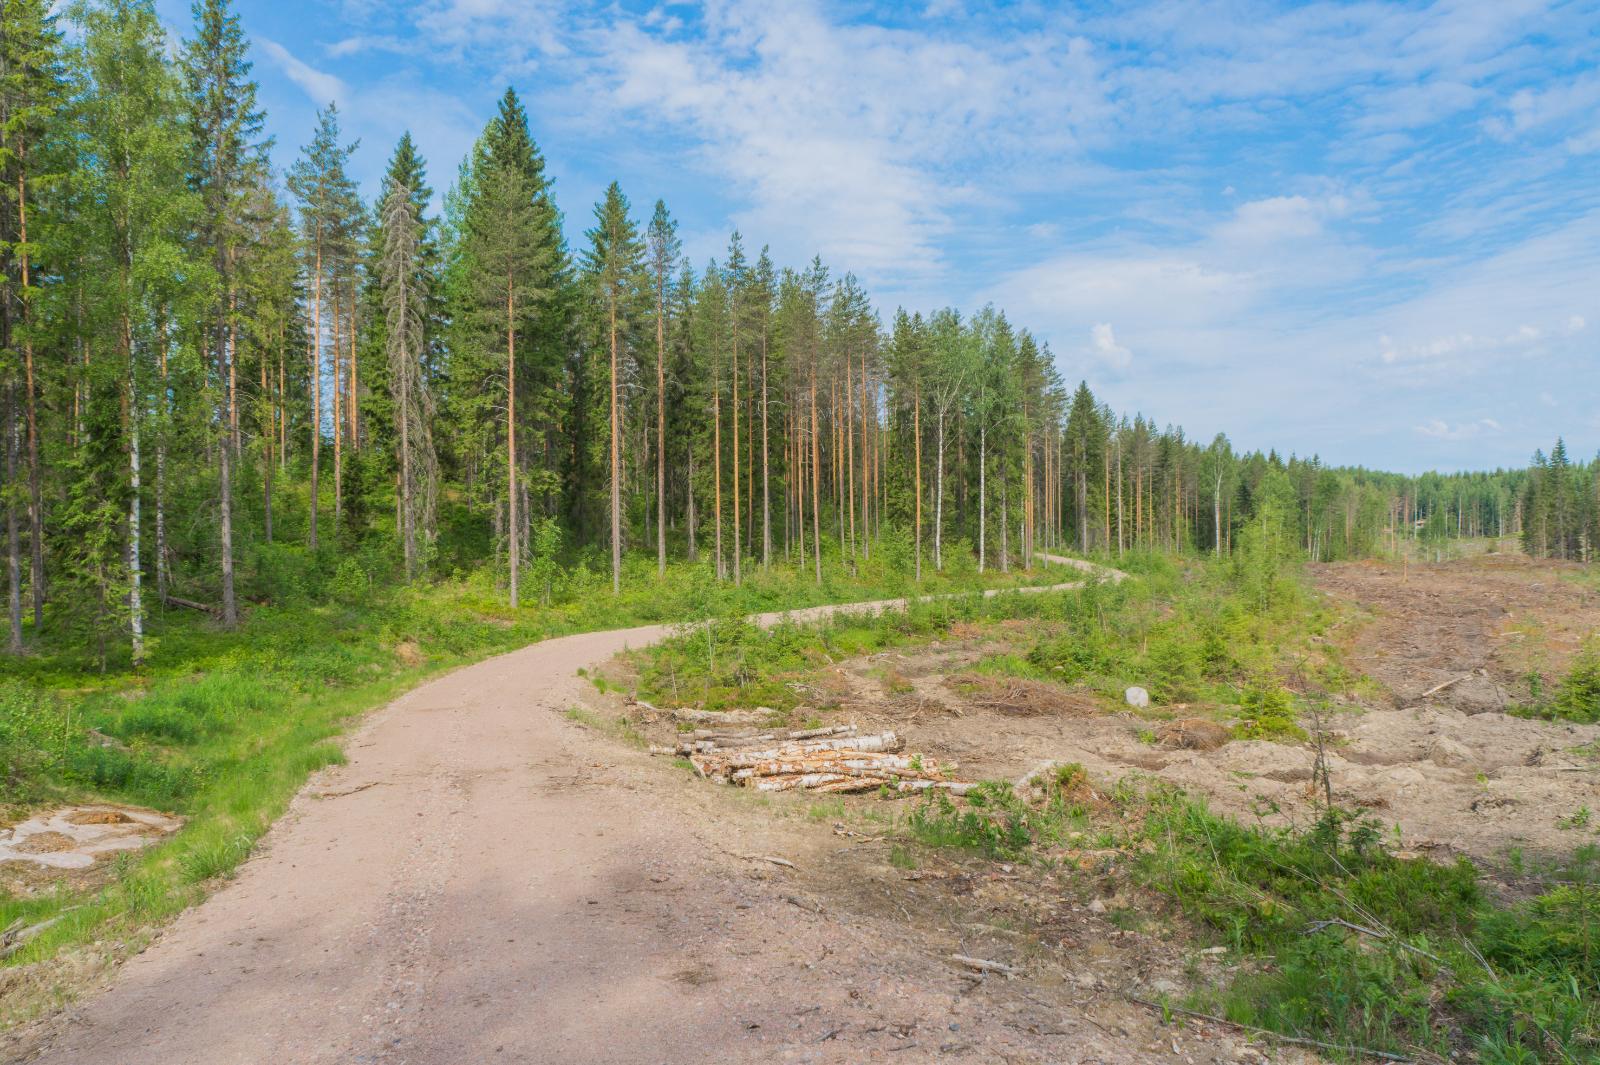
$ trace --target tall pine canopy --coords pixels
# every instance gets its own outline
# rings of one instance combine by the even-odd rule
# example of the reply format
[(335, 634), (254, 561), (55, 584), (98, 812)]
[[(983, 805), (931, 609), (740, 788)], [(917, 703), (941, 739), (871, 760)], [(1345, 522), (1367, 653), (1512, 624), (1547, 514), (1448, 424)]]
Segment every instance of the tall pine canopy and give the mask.
[(881, 309), (847, 263), (783, 263), (739, 231), (699, 270), (664, 199), (638, 217), (616, 182), (603, 192), (575, 254), (536, 128), (541, 121), (509, 87), (439, 197), (411, 135), (401, 137), (372, 188), (357, 183), (359, 152), (333, 103), (319, 110), (286, 174), (273, 170), (239, 15), (227, 0), (199, 0), (182, 47), (167, 39), (151, 0), (82, 0), (61, 12), (47, 0), (11, 0), (0, 8), (0, 502), (7, 647), (15, 654), (44, 639), (77, 639), (106, 661), (142, 659), (168, 611), (200, 611), (231, 627), (256, 604), (373, 586), (458, 580), (514, 606), (665, 579), (679, 565), (714, 585), (782, 575), (811, 581), (1029, 567), (1050, 552), (1238, 552), (1266, 513), (1313, 560), (1432, 549), (1445, 537), (1519, 537), (1530, 554), (1588, 560), (1600, 531), (1600, 466), (1571, 457), (1562, 440), (1525, 470), (1408, 477), (1197, 440), (1142, 413), (1114, 413), (1084, 381), (1065, 381), (1047, 344), (999, 307)]

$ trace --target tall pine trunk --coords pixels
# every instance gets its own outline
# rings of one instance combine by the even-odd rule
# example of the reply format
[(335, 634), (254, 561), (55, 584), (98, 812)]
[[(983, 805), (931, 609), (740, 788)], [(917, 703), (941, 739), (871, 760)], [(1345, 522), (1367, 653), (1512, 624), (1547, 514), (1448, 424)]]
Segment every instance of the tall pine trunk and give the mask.
[[(9, 652), (17, 656), (23, 651), (22, 622), (20, 532), (17, 510), (13, 495), (8, 491), (5, 506), (7, 543)], [(16, 416), (16, 387), (14, 381), (7, 380), (5, 390), (5, 425), (6, 481), (8, 486), (16, 481), (18, 446)]]
[(664, 356), (664, 294), (662, 282), (658, 276), (656, 313), (657, 353), (657, 421), (656, 460), (658, 577), (664, 577), (666, 569), (666, 535), (667, 513), (665, 467), (665, 393)]
[(508, 466), (507, 523), (509, 542), (509, 601), (513, 610), (519, 606), (519, 572), (520, 559), (519, 528), (517, 518), (517, 484), (516, 480), (517, 460), (515, 437), (515, 316), (514, 281), (508, 277), (506, 297), (507, 331), (507, 459)]
[(914, 393), (913, 412), (915, 507), (915, 577), (919, 583), (922, 579), (922, 552), (923, 530), (922, 503), (922, 475), (920, 417), (920, 380)]
[(274, 462), (273, 450), (275, 441), (274, 429), (276, 418), (269, 388), (268, 366), (264, 353), (259, 362), (259, 373), (260, 403), (265, 404), (266, 419), (258, 418), (257, 430), (260, 435), (263, 450), (262, 454), (264, 535), (265, 542), (271, 543), (273, 538), (272, 523), (272, 482)]
[(715, 570), (719, 580), (727, 577), (723, 547), (723, 538), (720, 415), (720, 392), (719, 361), (714, 355), (713, 368), (713, 413), (714, 417), (713, 452), (715, 540)]
[(20, 165), (17, 183), (20, 254), (19, 259), (21, 290), (22, 346), (24, 370), (26, 437), (29, 491), (29, 531), (31, 562), (30, 585), (35, 632), (42, 628), (45, 593), (42, 518), (42, 479), (39, 446), (33, 340), (31, 330), (31, 299), (28, 293), (31, 266), (27, 228), (26, 168)]
[[(222, 624), (230, 629), (238, 623), (233, 552), (233, 451), (230, 433), (225, 432), (219, 451), (220, 459), (219, 483), (220, 493), (220, 539), (222, 596)], [(235, 358), (231, 323), (225, 320), (219, 323), (219, 348), (229, 370)], [(228, 280), (230, 305), (232, 297), (232, 278)]]
[(341, 336), (342, 317), (339, 285), (337, 275), (338, 268), (336, 263), (333, 268), (334, 278), (330, 281), (331, 297), (331, 357), (332, 419), (334, 454), (334, 509), (333, 514), (335, 537), (339, 533), (342, 517), (344, 416), (343, 411), (343, 378)]
[(617, 295), (613, 288), (609, 294), (610, 398), (610, 512), (613, 595), (620, 594), (621, 554), (621, 527), (620, 508), (621, 504), (620, 429), (618, 398), (618, 372)]
[(942, 516), (944, 496), (944, 459), (946, 440), (946, 409), (941, 406), (937, 416), (936, 471), (936, 490), (934, 544), (934, 559), (936, 571), (942, 572)]
[(767, 327), (764, 317), (762, 329), (761, 368), (761, 393), (760, 400), (762, 424), (761, 452), (762, 458), (762, 500), (763, 506), (762, 529), (762, 569), (770, 568), (772, 546), (770, 484), (768, 386), (768, 360)]
[(811, 393), (810, 397), (812, 505), (813, 524), (812, 528), (816, 579), (818, 584), (822, 584), (822, 566), (820, 538), (820, 487), (818, 425), (817, 414), (816, 360), (814, 351), (811, 366)]
[(309, 421), (311, 438), (311, 464), (309, 510), (309, 549), (315, 553), (318, 548), (318, 523), (320, 486), (321, 413), (322, 409), (321, 388), (321, 345), (322, 337), (321, 314), (322, 303), (320, 291), (323, 273), (322, 264), (321, 225), (319, 220), (316, 228), (315, 245), (315, 266), (313, 276), (313, 293), (311, 302), (313, 318), (311, 338), (309, 385), (311, 393), (311, 408)]
[(358, 323), (357, 316), (359, 308), (354, 277), (352, 276), (348, 298), (349, 327), (347, 333), (349, 364), (347, 410), (349, 436), (352, 452), (358, 452), (361, 446), (359, 432), (358, 358), (357, 347)]
[(978, 544), (978, 569), (981, 574), (986, 571), (986, 502), (987, 498), (986, 487), (986, 423), (980, 425), (979, 531)]

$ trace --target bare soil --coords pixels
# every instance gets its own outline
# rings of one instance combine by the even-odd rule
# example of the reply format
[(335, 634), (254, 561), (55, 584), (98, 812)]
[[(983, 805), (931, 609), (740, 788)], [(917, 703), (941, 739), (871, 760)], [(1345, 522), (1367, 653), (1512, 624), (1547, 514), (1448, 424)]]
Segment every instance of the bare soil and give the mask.
[[(1496, 553), (1440, 564), (1408, 565), (1380, 562), (1338, 563), (1311, 567), (1317, 584), (1324, 592), (1369, 614), (1371, 621), (1357, 630), (1347, 649), (1358, 668), (1382, 687), (1389, 707), (1403, 708), (1424, 703), (1472, 714), (1503, 710), (1530, 697), (1529, 675), (1537, 672), (1546, 686), (1559, 677), (1587, 637), (1600, 629), (1600, 589), (1578, 564), (1531, 559), (1520, 554)], [(1449, 686), (1424, 698), (1424, 694), (1448, 682)]]
[[(1358, 681), (1338, 694), (1323, 725), (1335, 803), (1370, 812), (1406, 850), (1443, 858), (1464, 854), (1509, 878), (1514, 856), (1526, 863), (1561, 859), (1600, 831), (1600, 726), (1512, 717), (1503, 708), (1528, 697), (1526, 676), (1534, 662), (1552, 683), (1600, 621), (1600, 599), (1569, 565), (1502, 554), (1426, 566), (1353, 563), (1314, 567), (1317, 586), (1341, 602), (1348, 620), (1336, 629), (1331, 648)], [(1311, 742), (1227, 739), (1214, 724), (1231, 722), (1230, 707), (1183, 706), (1142, 712), (1053, 684), (971, 672), (984, 657), (1027, 646), (1025, 626), (957, 629), (947, 641), (841, 662), (812, 681), (826, 724), (853, 720), (865, 730), (896, 729), (914, 749), (958, 765), (961, 779), (1016, 779), (1047, 763), (1079, 762), (1102, 787), (1134, 774), (1205, 795), (1214, 808), (1248, 820), (1306, 824), (1315, 818), (1321, 795), (1311, 784), (1317, 751)]]

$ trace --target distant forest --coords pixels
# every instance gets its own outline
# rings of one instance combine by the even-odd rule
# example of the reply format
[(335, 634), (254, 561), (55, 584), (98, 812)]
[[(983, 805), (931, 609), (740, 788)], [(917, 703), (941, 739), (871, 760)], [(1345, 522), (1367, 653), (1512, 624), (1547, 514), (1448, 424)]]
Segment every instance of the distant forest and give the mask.
[(785, 267), (736, 232), (716, 261), (688, 262), (664, 202), (640, 209), (613, 183), (574, 248), (525, 108), (509, 89), (467, 158), (453, 164), (438, 217), (429, 170), (409, 135), (394, 146), (375, 201), (365, 201), (348, 171), (352, 152), (330, 103), (287, 174), (274, 172), (240, 22), (225, 0), (200, 0), (189, 40), (169, 41), (149, 0), (88, 0), (58, 16), (52, 0), (8, 0), (0, 9), (0, 408), (8, 644), (16, 652), (38, 633), (118, 630), (138, 644), (151, 604), (203, 606), (232, 626), (244, 601), (269, 599), (284, 567), (355, 558), (371, 580), (421, 580), (491, 568), (512, 605), (542, 594), (552, 565), (609, 571), (613, 588), (687, 560), (736, 583), (756, 568), (850, 569), (885, 552), (914, 574), (955, 564), (1004, 570), (1029, 566), (1038, 550), (1228, 552), (1240, 529), (1270, 507), (1314, 561), (1394, 551), (1403, 539), (1521, 535), (1533, 554), (1586, 558), (1597, 534), (1596, 467), (1571, 464), (1561, 444), (1526, 470), (1410, 477), (1234, 449), (1225, 436), (1191, 441), (1180, 428), (1118, 413), (1061, 377), (1049, 347), (998, 309), (879, 313), (855, 276), (819, 261)]

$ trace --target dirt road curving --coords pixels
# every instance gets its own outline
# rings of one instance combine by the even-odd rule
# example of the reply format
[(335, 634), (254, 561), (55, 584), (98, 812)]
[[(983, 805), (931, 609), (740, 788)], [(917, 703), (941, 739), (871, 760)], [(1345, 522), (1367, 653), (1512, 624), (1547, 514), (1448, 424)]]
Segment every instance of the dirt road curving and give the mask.
[(1181, 1045), (1133, 1008), (1087, 1015), (1023, 990), (1024, 981), (971, 984), (906, 928), (821, 906), (788, 869), (743, 861), (741, 850), (779, 849), (820, 866), (826, 828), (733, 817), (682, 782), (681, 773), (586, 730), (563, 716), (592, 692), (575, 672), (667, 634), (661, 626), (552, 639), (453, 673), (408, 693), (368, 720), (347, 742), (349, 763), (315, 779), (233, 882), (181, 918), (110, 983), (8, 1053), (51, 1065), (233, 1065), (237, 1063), (652, 1063), (694, 1061), (1053, 1061), (1228, 1060), (1186, 1036)]

